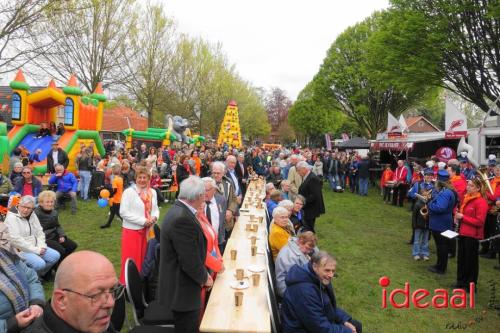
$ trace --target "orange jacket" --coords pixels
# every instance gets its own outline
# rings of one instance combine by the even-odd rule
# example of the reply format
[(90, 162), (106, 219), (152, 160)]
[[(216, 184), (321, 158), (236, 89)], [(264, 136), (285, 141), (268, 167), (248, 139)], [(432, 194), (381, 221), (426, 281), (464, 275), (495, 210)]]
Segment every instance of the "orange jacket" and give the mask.
[(382, 174), (380, 182), (380, 186), (382, 189), (385, 185), (387, 181), (391, 181), (393, 178), (393, 174), (394, 174), (392, 170), (390, 169), (385, 169)]

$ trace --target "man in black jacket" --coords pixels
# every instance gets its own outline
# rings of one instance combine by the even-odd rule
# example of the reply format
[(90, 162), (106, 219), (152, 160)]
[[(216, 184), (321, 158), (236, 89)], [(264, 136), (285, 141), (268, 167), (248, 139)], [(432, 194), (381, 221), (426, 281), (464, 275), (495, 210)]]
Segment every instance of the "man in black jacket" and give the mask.
[(55, 173), (55, 164), (59, 164), (63, 165), (66, 170), (69, 164), (69, 159), (67, 154), (63, 149), (59, 148), (59, 144), (57, 142), (53, 142), (51, 151), (47, 154), (47, 172), (51, 174)]
[[(112, 333), (118, 332), (111, 326), (111, 315), (116, 299), (123, 296), (124, 288), (119, 283), (112, 263), (104, 255), (91, 251), (79, 251), (70, 255), (61, 263), (56, 274), (52, 296), (50, 303), (45, 307), (43, 315), (39, 317), (23, 332), (30, 333), (79, 333), (83, 332)], [(93, 263), (89, 265), (84, 263)]]
[(166, 215), (162, 224), (160, 240), (160, 266), (158, 291), (159, 303), (172, 311), (174, 318), (175, 331), (185, 333), (198, 333), (201, 304), (201, 288), (205, 286), (210, 288), (214, 283), (205, 266), (207, 244), (200, 224), (195, 215), (197, 210), (201, 207), (205, 199), (205, 184), (199, 177), (191, 176), (181, 183), (178, 199)]
[(296, 166), (297, 172), (303, 179), (298, 191), (300, 195), (304, 196), (306, 200), (305, 204), (303, 208), (304, 212), (304, 230), (315, 232), (314, 227), (316, 218), (325, 213), (325, 209), (322, 192), (321, 180), (310, 170), (311, 166), (304, 161), (300, 161)]

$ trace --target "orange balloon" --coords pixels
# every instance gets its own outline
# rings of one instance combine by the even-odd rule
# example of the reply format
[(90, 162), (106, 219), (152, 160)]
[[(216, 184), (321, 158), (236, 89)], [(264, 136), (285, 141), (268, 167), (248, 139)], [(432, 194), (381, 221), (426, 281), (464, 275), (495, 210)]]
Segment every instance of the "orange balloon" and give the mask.
[(109, 198), (110, 194), (110, 192), (106, 189), (102, 189), (100, 192), (100, 197), (105, 199)]

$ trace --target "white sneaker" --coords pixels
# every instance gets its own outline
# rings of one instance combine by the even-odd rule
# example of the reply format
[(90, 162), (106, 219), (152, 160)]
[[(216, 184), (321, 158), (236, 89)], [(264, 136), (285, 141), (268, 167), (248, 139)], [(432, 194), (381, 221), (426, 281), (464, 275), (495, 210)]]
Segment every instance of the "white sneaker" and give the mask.
[(424, 261), (428, 261), (431, 259), (427, 256), (424, 256), (423, 259)]
[(420, 256), (417, 256), (417, 255), (413, 257), (415, 261), (416, 261), (420, 260)]
[(168, 203), (169, 201), (170, 200), (166, 199), (165, 198), (164, 203)]

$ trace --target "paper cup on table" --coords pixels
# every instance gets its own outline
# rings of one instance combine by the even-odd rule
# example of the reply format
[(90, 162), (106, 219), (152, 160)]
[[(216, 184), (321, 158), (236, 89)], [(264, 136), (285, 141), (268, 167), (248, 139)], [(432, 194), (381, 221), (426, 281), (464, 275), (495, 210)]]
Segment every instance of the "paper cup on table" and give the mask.
[(244, 276), (244, 269), (236, 269), (236, 279), (240, 281), (241, 280), (243, 280)]
[(253, 232), (257, 232), (258, 230), (259, 225), (257, 224), (252, 224), (252, 230)]
[(252, 280), (253, 286), (259, 286), (260, 280), (260, 275), (259, 273), (256, 273), (252, 274)]
[(259, 223), (262, 223), (263, 221), (263, 216), (259, 216)]
[(254, 256), (257, 254), (257, 246), (253, 245), (252, 247), (251, 245), (251, 255)]
[(246, 231), (252, 231), (252, 224), (248, 223), (246, 225)]
[(251, 244), (252, 246), (256, 245), (256, 243), (257, 237), (255, 236), (251, 236), (250, 240), (251, 238)]
[(243, 302), (243, 292), (239, 291), (236, 291), (234, 294), (235, 302), (235, 306), (241, 306)]
[(237, 256), (237, 250), (233, 249), (230, 251), (231, 259), (232, 260), (236, 260)]

